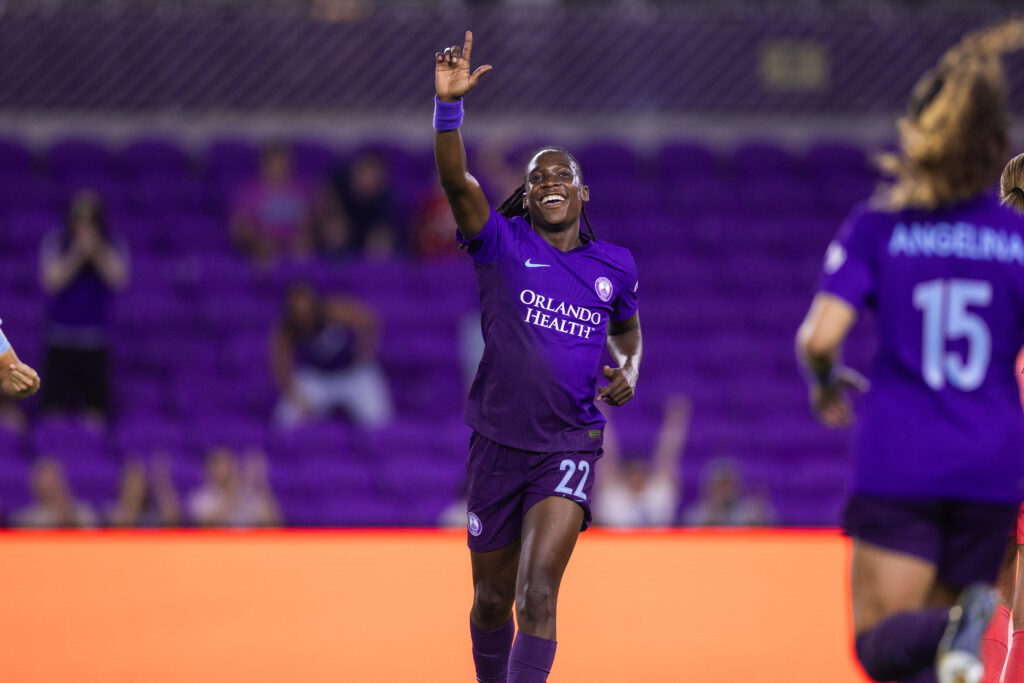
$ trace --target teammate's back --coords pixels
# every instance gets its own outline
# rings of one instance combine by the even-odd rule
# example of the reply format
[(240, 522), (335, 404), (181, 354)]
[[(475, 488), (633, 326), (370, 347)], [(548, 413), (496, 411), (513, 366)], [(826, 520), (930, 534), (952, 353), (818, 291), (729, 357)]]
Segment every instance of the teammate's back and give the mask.
[(866, 493), (910, 492), (930, 496), (968, 497), (979, 500), (1013, 500), (1020, 496), (1019, 483), (1024, 470), (1016, 453), (1024, 436), (1024, 425), (1013, 371), (1015, 358), (1024, 342), (1024, 220), (988, 194), (942, 209), (889, 212), (862, 207), (854, 211), (826, 256), (823, 290), (841, 297), (857, 308), (872, 307), (879, 317), (880, 347), (856, 440), (857, 460), (852, 489)]

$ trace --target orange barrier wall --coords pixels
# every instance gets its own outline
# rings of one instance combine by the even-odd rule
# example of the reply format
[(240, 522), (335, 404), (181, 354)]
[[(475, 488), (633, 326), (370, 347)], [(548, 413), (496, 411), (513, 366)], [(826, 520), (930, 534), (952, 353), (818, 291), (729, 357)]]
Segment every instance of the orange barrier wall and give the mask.
[[(320, 682), (473, 682), (467, 623), (472, 591), (463, 533), (440, 531), (294, 531), (290, 532), (190, 532), (0, 533), (0, 680), (15, 682)], [(593, 530), (583, 535), (569, 568), (559, 604), (559, 649), (550, 681), (558, 682), (841, 683), (865, 681), (852, 660), (846, 578), (848, 543), (833, 531), (616, 533)]]

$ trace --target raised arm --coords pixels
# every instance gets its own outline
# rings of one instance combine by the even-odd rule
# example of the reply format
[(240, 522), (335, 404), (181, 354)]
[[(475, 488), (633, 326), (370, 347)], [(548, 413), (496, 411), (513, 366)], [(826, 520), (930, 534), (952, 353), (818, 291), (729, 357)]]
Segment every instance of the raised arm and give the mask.
[(844, 427), (851, 424), (853, 417), (850, 405), (845, 395), (846, 388), (864, 391), (868, 388), (867, 380), (853, 369), (840, 365), (839, 360), (843, 342), (856, 320), (856, 310), (844, 300), (831, 294), (821, 293), (815, 297), (804, 321), (798, 331), (796, 341), (797, 355), (810, 385), (810, 399), (813, 410), (821, 422), (830, 427)]
[(688, 435), (692, 409), (692, 403), (688, 397), (677, 394), (672, 394), (666, 398), (661, 426), (657, 439), (654, 457), (654, 474), (667, 477), (673, 480), (677, 479), (678, 465), (683, 456)]
[(614, 369), (608, 366), (603, 367), (603, 376), (610, 381), (609, 385), (600, 389), (598, 399), (614, 406), (619, 406), (632, 399), (638, 378), (638, 373), (642, 352), (642, 338), (638, 312), (625, 321), (609, 322), (607, 337), (607, 346), (618, 367)]
[(438, 102), (435, 117), (435, 136), (434, 141), (435, 157), (440, 180), (459, 230), (465, 238), (475, 237), (481, 230), (489, 217), (490, 207), (478, 182), (469, 172), (464, 144), (458, 127), (461, 123), (462, 97), (476, 86), (481, 76), (493, 67), (484, 64), (470, 74), (470, 58), (472, 46), (472, 33), (467, 30), (463, 48), (452, 46), (436, 54), (435, 83)]

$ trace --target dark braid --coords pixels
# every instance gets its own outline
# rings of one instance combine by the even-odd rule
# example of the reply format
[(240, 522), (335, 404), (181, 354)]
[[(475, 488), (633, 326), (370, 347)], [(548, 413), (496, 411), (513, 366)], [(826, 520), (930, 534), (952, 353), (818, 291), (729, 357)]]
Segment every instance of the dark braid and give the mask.
[[(496, 212), (506, 218), (523, 217), (529, 225), (531, 222), (529, 212), (524, 205), (523, 198), (526, 188), (525, 181), (499, 206)], [(554, 151), (564, 154), (568, 157), (578, 173), (579, 180), (582, 186), (583, 182), (582, 169), (577, 159), (564, 147), (541, 147), (531, 155), (531, 159), (541, 152), (546, 151)], [(596, 235), (586, 214), (585, 207), (581, 204), (581, 216), (587, 228), (587, 235), (591, 241), (596, 241)]]
[(523, 198), (525, 191), (525, 183), (519, 186), (496, 210), (498, 214), (506, 218), (523, 217), (530, 224), (529, 212), (524, 205)]

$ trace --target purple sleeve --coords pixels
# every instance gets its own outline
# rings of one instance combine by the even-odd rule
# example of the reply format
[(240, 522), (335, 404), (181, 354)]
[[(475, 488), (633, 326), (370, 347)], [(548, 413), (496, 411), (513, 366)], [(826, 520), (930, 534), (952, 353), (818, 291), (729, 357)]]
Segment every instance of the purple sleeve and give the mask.
[(819, 284), (819, 291), (832, 294), (844, 300), (856, 309), (861, 309), (873, 296), (875, 287), (872, 263), (872, 253), (869, 242), (867, 214), (864, 209), (857, 209), (846, 219), (837, 236), (829, 245), (826, 252), (822, 275)]
[(513, 221), (498, 214), (491, 208), (490, 216), (477, 236), (465, 240), (460, 231), (455, 232), (457, 241), (464, 246), (471, 256), (476, 264), (481, 265), (495, 261), (509, 246), (515, 227)]
[(637, 312), (638, 271), (634, 259), (629, 254), (625, 273), (620, 287), (619, 294), (614, 303), (612, 319), (618, 322), (628, 320)]

